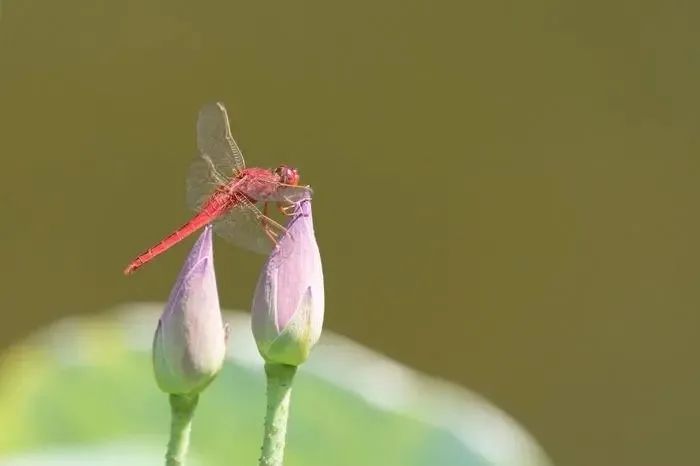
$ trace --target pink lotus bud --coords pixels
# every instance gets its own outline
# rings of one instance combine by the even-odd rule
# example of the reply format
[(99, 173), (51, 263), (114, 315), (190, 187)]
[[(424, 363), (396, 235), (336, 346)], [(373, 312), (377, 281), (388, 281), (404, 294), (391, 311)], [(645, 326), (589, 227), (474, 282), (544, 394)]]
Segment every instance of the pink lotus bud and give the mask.
[(189, 254), (172, 290), (167, 304), (159, 320), (153, 343), (153, 365), (158, 386), (165, 392), (172, 394), (196, 394), (206, 387), (213, 379), (222, 367), (225, 355), (226, 331), (221, 316), (213, 262), (212, 239), (211, 227), (206, 227)]
[(292, 365), (296, 366), (304, 362), (307, 358), (311, 349), (320, 337), (324, 312), (324, 292), (321, 259), (313, 228), (311, 205), (309, 199), (297, 203), (295, 213), (279, 243), (268, 259), (259, 278), (252, 305), (252, 329), (260, 353), (267, 362)]

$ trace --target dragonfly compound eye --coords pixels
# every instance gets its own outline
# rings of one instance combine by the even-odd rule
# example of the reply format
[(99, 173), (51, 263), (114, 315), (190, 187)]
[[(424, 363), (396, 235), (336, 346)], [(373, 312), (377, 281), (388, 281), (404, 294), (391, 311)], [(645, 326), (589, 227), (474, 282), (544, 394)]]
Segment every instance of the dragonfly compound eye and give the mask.
[(281, 183), (292, 185), (297, 185), (299, 181), (299, 175), (297, 169), (286, 166), (280, 166), (275, 170), (276, 174), (280, 176)]

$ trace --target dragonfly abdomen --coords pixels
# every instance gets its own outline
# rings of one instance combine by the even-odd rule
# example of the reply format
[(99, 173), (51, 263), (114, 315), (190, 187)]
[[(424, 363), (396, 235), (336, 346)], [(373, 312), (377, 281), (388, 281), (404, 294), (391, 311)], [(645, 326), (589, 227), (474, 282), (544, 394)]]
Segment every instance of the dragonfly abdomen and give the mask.
[(221, 215), (232, 208), (236, 203), (235, 197), (225, 195), (216, 193), (207, 201), (200, 211), (184, 224), (150, 248), (142, 252), (124, 271), (125, 276), (130, 274), (148, 262), (152, 260), (192, 234), (213, 221)]

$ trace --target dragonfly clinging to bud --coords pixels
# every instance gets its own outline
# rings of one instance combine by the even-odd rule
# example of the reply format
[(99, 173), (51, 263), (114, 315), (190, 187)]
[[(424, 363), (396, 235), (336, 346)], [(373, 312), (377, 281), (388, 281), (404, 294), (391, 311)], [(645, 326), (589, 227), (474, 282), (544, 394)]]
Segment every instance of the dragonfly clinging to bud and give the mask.
[(310, 186), (299, 186), (300, 176), (297, 169), (284, 165), (271, 169), (245, 166), (243, 155), (231, 134), (227, 112), (223, 104), (215, 103), (204, 106), (200, 111), (197, 123), (197, 142), (199, 156), (193, 163), (187, 179), (187, 205), (197, 212), (190, 220), (156, 244), (143, 252), (125, 269), (124, 273), (129, 274), (209, 223), (213, 223), (214, 230), (217, 234), (236, 245), (263, 254), (269, 252), (276, 244), (277, 240), (286, 229), (267, 215), (268, 203), (276, 203), (282, 212), (287, 212), (294, 203), (310, 198), (312, 193)]

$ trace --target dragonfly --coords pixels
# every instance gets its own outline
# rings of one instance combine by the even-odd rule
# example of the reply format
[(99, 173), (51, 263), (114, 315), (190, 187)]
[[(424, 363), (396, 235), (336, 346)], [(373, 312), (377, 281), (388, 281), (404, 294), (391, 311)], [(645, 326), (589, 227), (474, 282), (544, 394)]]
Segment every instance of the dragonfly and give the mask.
[(214, 232), (235, 245), (262, 254), (267, 254), (276, 246), (278, 238), (287, 231), (282, 225), (268, 216), (268, 205), (274, 203), (283, 214), (292, 215), (296, 203), (312, 197), (311, 187), (299, 185), (300, 177), (298, 169), (285, 165), (272, 169), (246, 166), (242, 152), (232, 136), (227, 112), (223, 103), (206, 104), (199, 112), (197, 123), (197, 144), (199, 155), (192, 164), (187, 179), (187, 205), (197, 213), (183, 225), (154, 245), (137, 256), (124, 270), (125, 276), (130, 274), (208, 224), (212, 223)]

